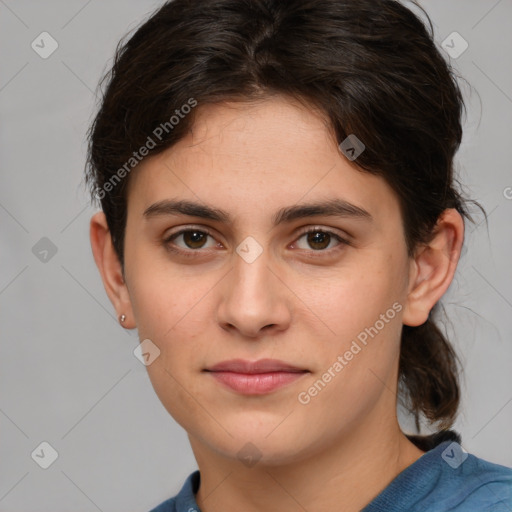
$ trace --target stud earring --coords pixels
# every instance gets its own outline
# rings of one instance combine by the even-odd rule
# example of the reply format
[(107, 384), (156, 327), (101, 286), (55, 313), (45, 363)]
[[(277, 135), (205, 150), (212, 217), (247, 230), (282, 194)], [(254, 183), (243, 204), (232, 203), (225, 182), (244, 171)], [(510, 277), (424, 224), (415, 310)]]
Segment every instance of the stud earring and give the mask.
[(120, 315), (119, 319), (122, 324), (126, 319), (126, 316), (127, 315), (124, 314)]

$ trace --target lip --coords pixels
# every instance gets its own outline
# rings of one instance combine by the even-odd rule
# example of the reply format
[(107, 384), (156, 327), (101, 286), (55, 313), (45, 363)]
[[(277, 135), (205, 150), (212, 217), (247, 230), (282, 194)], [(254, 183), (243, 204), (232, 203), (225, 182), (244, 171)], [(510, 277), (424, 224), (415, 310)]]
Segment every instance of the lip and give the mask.
[(280, 360), (270, 359), (263, 359), (253, 362), (240, 359), (233, 359), (235, 360), (224, 361), (204, 370), (209, 373), (219, 382), (237, 392), (242, 394), (253, 395), (257, 395), (266, 394), (293, 382), (300, 378), (309, 371), (292, 365)]
[(257, 374), (273, 372), (304, 372), (308, 370), (301, 368), (292, 365), (280, 360), (274, 359), (262, 359), (255, 361), (250, 361), (242, 359), (234, 359), (221, 362), (211, 367), (206, 369), (206, 371), (223, 371), (248, 374)]

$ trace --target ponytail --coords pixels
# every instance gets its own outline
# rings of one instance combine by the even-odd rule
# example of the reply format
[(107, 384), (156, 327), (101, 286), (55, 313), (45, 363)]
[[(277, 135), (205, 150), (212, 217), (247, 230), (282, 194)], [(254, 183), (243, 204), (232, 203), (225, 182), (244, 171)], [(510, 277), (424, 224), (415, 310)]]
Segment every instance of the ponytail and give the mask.
[(399, 377), (404, 385), (407, 394), (409, 411), (414, 415), (417, 429), (419, 431), (419, 418), (422, 413), (431, 423), (438, 422), (441, 429), (446, 429), (452, 426), (456, 417), (460, 401), (460, 391), (458, 375), (458, 358), (452, 346), (432, 319), (432, 312), (436, 309), (437, 303), (425, 323), (416, 327), (403, 325), (399, 366)]

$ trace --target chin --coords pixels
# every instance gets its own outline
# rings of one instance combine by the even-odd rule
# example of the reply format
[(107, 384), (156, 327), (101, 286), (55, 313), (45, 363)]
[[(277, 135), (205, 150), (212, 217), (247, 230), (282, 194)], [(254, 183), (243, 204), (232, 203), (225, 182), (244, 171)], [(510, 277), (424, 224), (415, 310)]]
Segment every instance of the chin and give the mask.
[(256, 466), (260, 467), (265, 466), (283, 466), (294, 463), (307, 456), (316, 443), (314, 439), (309, 440), (304, 438), (304, 434), (299, 434), (284, 425), (287, 420), (280, 425), (278, 424), (283, 420), (282, 416), (277, 422), (275, 418), (268, 422), (252, 422), (252, 418), (238, 424), (230, 421), (228, 430), (233, 437), (226, 435), (211, 437), (212, 430), (205, 431), (203, 439), (209, 444), (211, 449), (227, 459), (237, 459), (249, 468)]

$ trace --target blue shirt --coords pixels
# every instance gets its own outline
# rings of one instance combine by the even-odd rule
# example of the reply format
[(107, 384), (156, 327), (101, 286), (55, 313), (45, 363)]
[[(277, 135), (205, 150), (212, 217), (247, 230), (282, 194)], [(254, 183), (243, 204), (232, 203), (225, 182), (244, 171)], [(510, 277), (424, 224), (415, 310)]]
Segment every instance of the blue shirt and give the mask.
[[(457, 442), (448, 440), (441, 443), (427, 452), (396, 476), (385, 489), (372, 500), (361, 512), (512, 512), (512, 468), (492, 463), (465, 452)], [(198, 470), (190, 474), (178, 494), (162, 503), (149, 512), (201, 512), (194, 498), (200, 483), (200, 474)]]

